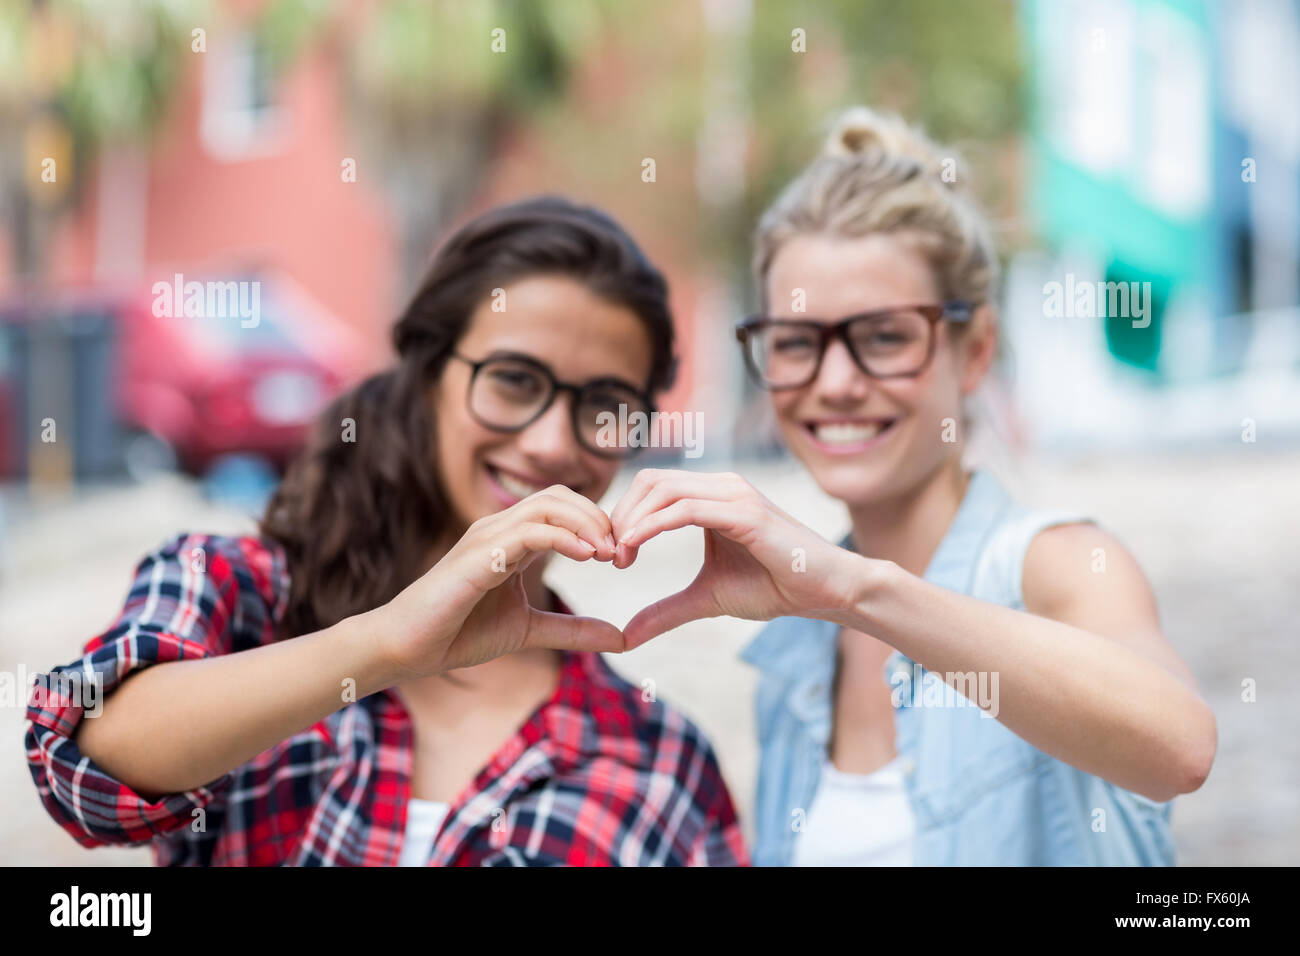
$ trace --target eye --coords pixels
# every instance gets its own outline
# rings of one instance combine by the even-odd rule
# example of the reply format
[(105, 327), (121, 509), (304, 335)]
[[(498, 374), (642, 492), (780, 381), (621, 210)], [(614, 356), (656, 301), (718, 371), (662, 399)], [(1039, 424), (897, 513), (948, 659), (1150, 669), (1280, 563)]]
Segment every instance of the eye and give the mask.
[(855, 344), (861, 347), (873, 349), (889, 349), (904, 346), (924, 337), (924, 317), (908, 314), (873, 319), (851, 329), (851, 336)]
[(584, 396), (584, 405), (600, 408), (613, 408), (627, 402), (627, 396), (614, 390), (604, 389), (597, 389), (586, 392)]
[(498, 394), (520, 400), (533, 399), (545, 393), (547, 386), (541, 375), (537, 371), (526, 366), (507, 363), (495, 363), (484, 368), (483, 375), (486, 380)]
[(644, 407), (644, 402), (640, 396), (628, 390), (614, 386), (596, 386), (586, 390), (582, 395), (581, 404), (583, 414), (589, 415), (609, 411), (617, 413), (621, 407), (626, 407), (629, 414)]
[(815, 350), (817, 346), (817, 337), (811, 331), (804, 329), (796, 329), (776, 328), (769, 332), (771, 350), (776, 353), (787, 354), (797, 354)]

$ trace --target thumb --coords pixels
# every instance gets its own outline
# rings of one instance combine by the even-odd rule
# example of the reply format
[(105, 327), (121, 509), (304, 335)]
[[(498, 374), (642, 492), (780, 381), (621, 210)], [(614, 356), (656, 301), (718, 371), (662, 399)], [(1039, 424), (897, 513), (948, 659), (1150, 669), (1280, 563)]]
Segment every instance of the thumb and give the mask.
[(623, 632), (627, 643), (627, 650), (631, 650), (660, 635), (692, 621), (715, 616), (719, 613), (716, 604), (701, 579), (697, 578), (691, 585), (679, 592), (655, 602), (638, 612), (626, 625)]
[(532, 609), (529, 614), (527, 634), (524, 643), (524, 648), (543, 648), (572, 651), (620, 653), (627, 649), (623, 632), (608, 622), (596, 618), (575, 616), (571, 614), (547, 612)]

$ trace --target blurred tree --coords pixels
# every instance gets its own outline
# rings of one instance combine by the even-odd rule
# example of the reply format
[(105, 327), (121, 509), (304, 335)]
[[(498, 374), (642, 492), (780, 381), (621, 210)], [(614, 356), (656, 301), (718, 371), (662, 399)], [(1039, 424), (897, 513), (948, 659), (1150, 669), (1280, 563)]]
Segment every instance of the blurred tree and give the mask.
[[(997, 214), (1018, 212), (1019, 169), (1006, 159), (1014, 157), (1023, 120), (1023, 63), (1015, 0), (955, 3), (950, 0), (688, 0), (679, 3), (623, 4), (601, 21), (588, 22), (577, 74), (599, 89), (579, 100), (571, 87), (562, 109), (529, 110), (528, 119), (554, 146), (564, 175), (611, 196), (638, 221), (663, 224), (678, 245), (745, 286), (749, 240), (758, 214), (816, 153), (832, 119), (846, 107), (860, 103), (895, 112), (926, 127), (937, 140), (955, 143), (970, 163), (958, 173), (975, 177), (978, 194)], [(656, 189), (628, 189), (644, 155), (659, 157)]]
[(1002, 207), (1017, 187), (1000, 160), (999, 147), (1016, 137), (1023, 121), (1022, 54), (1014, 0), (954, 3), (949, 0), (835, 0), (814, 4), (765, 0), (755, 4), (750, 44), (751, 154), (756, 179), (734, 211), (739, 221), (716, 224), (728, 240), (746, 242), (754, 221), (776, 194), (816, 153), (832, 119), (843, 109), (859, 103), (890, 111), (923, 125), (938, 141), (958, 144), (980, 174), (979, 192), (993, 207)]
[[(310, 43), (327, 42), (345, 63), (346, 94), (358, 141), (378, 172), (377, 183), (388, 193), (402, 233), (403, 270), (408, 280), (423, 267), (439, 229), (473, 193), (511, 117), (535, 108), (562, 91), (570, 62), (580, 55), (602, 13), (586, 0), (547, 5), (520, 0), (399, 0), (337, 4), (324, 0), (267, 0), (250, 13), (254, 37), (274, 74), (282, 74)], [(220, 15), (242, 15), (232, 6), (200, 0), (134, 0), (130, 3), (105, 3), (94, 0), (0, 0), (0, 132), (6, 145), (0, 163), (17, 270), (30, 278), (41, 275), (51, 222), (81, 196), (84, 177), (96, 169), (91, 159), (117, 147), (143, 142), (164, 115), (191, 47), (191, 30), (203, 25), (208, 43), (219, 42)], [(63, 144), (54, 183), (40, 181), (40, 161)]]
[(86, 176), (95, 169), (89, 160), (97, 150), (137, 141), (147, 136), (163, 113), (189, 46), (191, 27), (204, 21), (205, 0), (137, 0), (128, 4), (111, 4), (86, 0), (0, 0), (0, 141), (0, 171), (16, 271), (27, 280), (39, 280), (44, 271), (47, 241), (55, 218), (79, 199)]
[[(941, 139), (969, 136), (985, 144), (1015, 132), (1021, 117), (1019, 44), (1013, 0), (953, 4), (944, 0), (832, 0), (817, 4), (780, 0), (704, 0), (700, 3), (602, 5), (590, 0), (542, 3), (525, 0), (353, 0), (266, 0), (247, 9), (205, 0), (135, 0), (128, 4), (77, 0), (0, 0), (0, 170), (19, 272), (38, 275), (50, 219), (76, 199), (95, 152), (141, 141), (163, 116), (191, 47), (191, 29), (206, 24), (215, 41), (221, 14), (249, 16), (273, 70), (285, 71), (308, 45), (324, 42), (345, 64), (346, 96), (357, 139), (399, 219), (406, 281), (422, 269), (439, 230), (473, 195), (512, 122), (528, 121), (565, 142), (566, 163), (604, 180), (623, 182), (626, 150), (676, 152), (708, 123), (701, 84), (735, 69), (737, 88), (727, 97), (741, 125), (747, 182), (721, 202), (708, 203), (710, 184), (701, 184), (710, 213), (694, 237), (713, 262), (738, 262), (756, 214), (815, 150), (826, 121), (847, 104), (864, 102), (897, 110), (924, 123)], [(612, 62), (613, 71), (629, 74), (653, 64), (655, 74), (615, 93), (620, 122), (590, 124), (582, 111), (555, 109), (576, 66)], [(32, 161), (62, 151), (58, 183), (42, 183)], [(652, 198), (664, 215), (680, 217), (685, 191), (668, 201), (658, 190)], [(721, 33), (707, 29), (702, 20), (721, 17), (733, 24)], [(619, 174), (597, 172), (613, 155)], [(735, 128), (725, 123), (714, 127), (715, 137)]]
[(564, 89), (573, 62), (582, 56), (604, 14), (592, 2), (537, 3), (526, 0), (482, 0), (472, 3), (443, 0), (396, 0), (371, 6), (357, 34), (346, 42), (349, 113), (361, 147), (379, 171), (379, 183), (389, 196), (402, 228), (403, 276), (408, 285), (425, 267), (440, 229), (472, 198), (511, 123), (557, 97)]
[[(69, 0), (0, 0), (0, 176), (14, 264), (21, 288), (34, 294), (19, 301), (36, 316), (42, 312), (48, 248), (56, 219), (80, 199), (87, 175), (110, 170), (100, 187), (101, 198), (112, 191), (112, 171), (140, 172), (143, 161), (137, 148), (162, 115), (188, 46), (188, 34), (204, 4), (174, 0), (139, 0), (128, 5)], [(27, 354), (32, 406), (59, 423), (65, 440), (44, 443), (28, 428), (28, 473), (35, 490), (67, 488), (73, 477), (78, 414), (69, 346), (45, 324), (34, 324)], [(121, 152), (125, 162), (91, 163), (92, 154)]]

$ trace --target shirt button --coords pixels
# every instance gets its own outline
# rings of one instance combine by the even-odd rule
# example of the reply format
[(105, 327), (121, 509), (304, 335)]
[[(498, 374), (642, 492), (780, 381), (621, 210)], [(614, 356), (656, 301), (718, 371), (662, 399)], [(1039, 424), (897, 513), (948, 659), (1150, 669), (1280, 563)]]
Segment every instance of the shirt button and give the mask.
[(903, 773), (907, 776), (913, 775), (915, 771), (915, 760), (910, 756), (905, 756), (901, 762), (901, 766)]

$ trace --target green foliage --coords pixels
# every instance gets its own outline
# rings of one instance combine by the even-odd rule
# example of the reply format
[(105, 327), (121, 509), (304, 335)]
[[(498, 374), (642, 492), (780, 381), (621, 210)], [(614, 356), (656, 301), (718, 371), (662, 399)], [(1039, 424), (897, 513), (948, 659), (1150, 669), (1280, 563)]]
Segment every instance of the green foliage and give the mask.
[(79, 154), (100, 141), (146, 135), (162, 114), (174, 90), (184, 57), (190, 55), (190, 29), (203, 23), (207, 5), (199, 1), (145, 0), (129, 4), (108, 4), (87, 0), (52, 0), (51, 11), (75, 39), (75, 52), (69, 70), (55, 89), (55, 104), (66, 115)]
[[(751, 37), (753, 128), (758, 136), (762, 179), (750, 193), (758, 200), (752, 214), (810, 159), (830, 121), (846, 106), (863, 104), (894, 111), (924, 126), (938, 141), (974, 140), (987, 143), (1016, 132), (1023, 118), (1021, 51), (1018, 38), (1015, 4), (1009, 0), (958, 2), (949, 0), (833, 0), (829, 3), (757, 2)], [(791, 52), (791, 32), (798, 27), (806, 31), (806, 53)]]
[[(583, 38), (589, 17), (576, 17), (587, 4), (541, 4), (517, 0), (486, 0), (470, 3), (441, 0), (395, 0), (378, 6), (352, 48), (352, 63), (365, 97), (395, 115), (428, 122), (436, 119), (440, 107), (460, 110), (508, 106), (521, 109), (550, 97), (563, 88), (569, 59), (578, 53), (573, 40)], [(506, 44), (504, 53), (493, 50), (493, 40)]]
[(265, 53), (272, 71), (282, 73), (318, 33), (336, 7), (332, 0), (270, 0), (261, 14), (256, 25), (257, 42)]
[[(815, 153), (829, 120), (855, 102), (898, 111), (943, 141), (991, 144), (1014, 133), (1022, 123), (1022, 69), (1014, 0), (754, 0), (750, 7), (707, 6), (700, 1), (607, 3), (591, 0), (388, 0), (355, 8), (328, 0), (267, 0), (250, 26), (273, 71), (280, 73), (324, 35), (342, 57), (356, 139), (371, 146), (399, 189), (397, 209), (406, 218), (451, 216), (447, 203), (469, 194), (493, 153), (495, 134), (510, 122), (525, 122), (555, 147), (563, 166), (556, 181), (589, 184), (595, 194), (621, 192), (630, 204), (647, 203), (651, 215), (681, 236), (691, 235), (714, 264), (743, 262), (751, 224), (768, 201)], [(31, 108), (32, 43), (49, 44), (48, 17), (72, 43), (53, 90), (40, 105), (66, 118), (79, 167), (104, 140), (142, 138), (164, 115), (191, 57), (190, 30), (203, 26), (211, 50), (233, 8), (214, 0), (0, 0), (0, 126), (22, 126)], [(693, 170), (701, 131), (709, 127), (746, 138), (747, 181), (740, 201), (711, 206), (699, 217)], [(627, 192), (623, 186), (651, 153), (660, 160), (658, 188)], [(709, 15), (740, 12), (728, 27), (709, 28)], [(794, 29), (806, 31), (806, 52), (791, 50)], [(705, 110), (722, 110), (725, 123), (709, 125)], [(494, 52), (493, 39), (504, 39), (506, 53)], [(574, 75), (586, 78), (586, 87), (570, 85)]]

